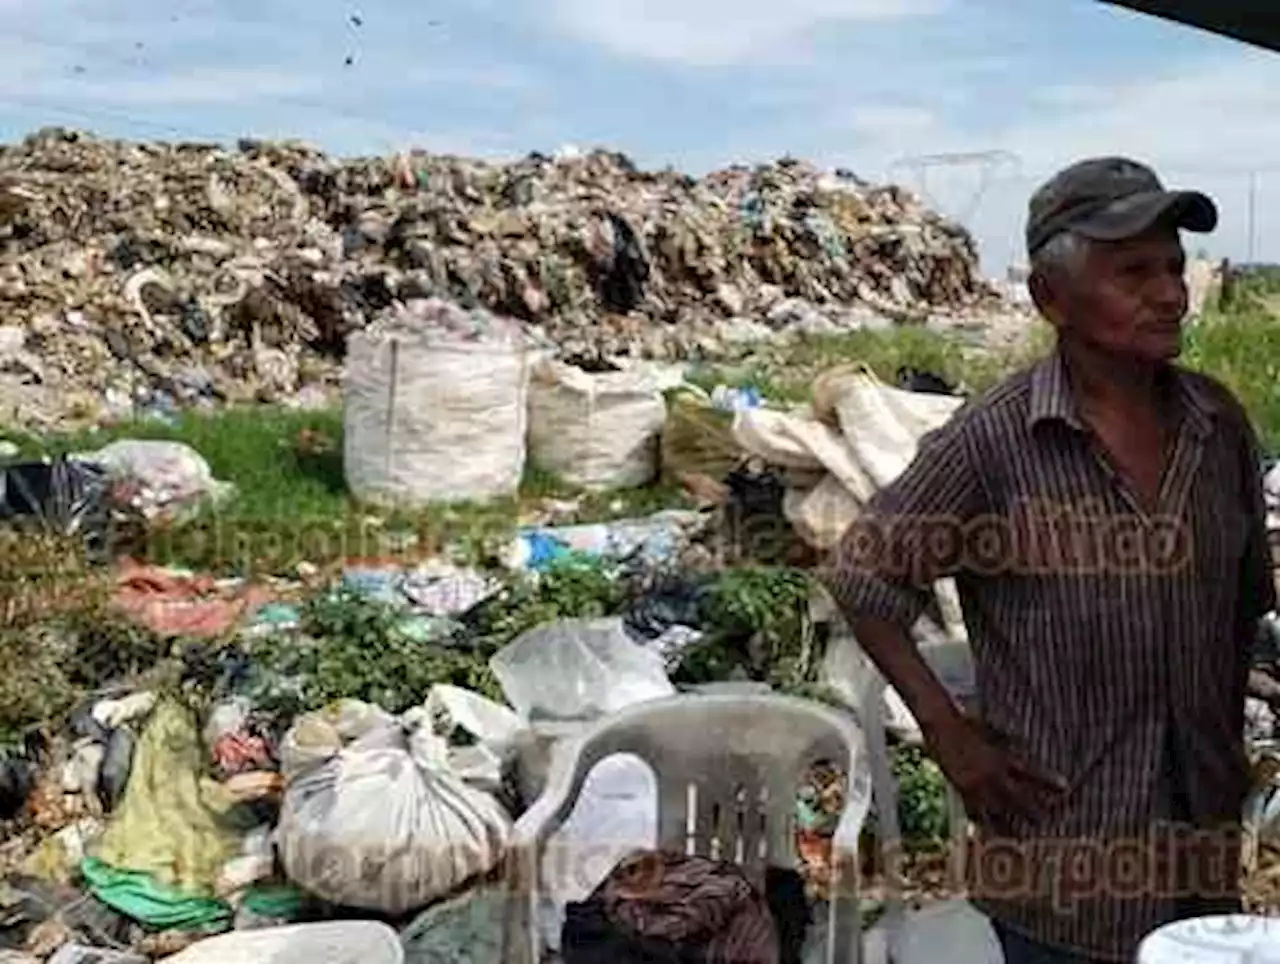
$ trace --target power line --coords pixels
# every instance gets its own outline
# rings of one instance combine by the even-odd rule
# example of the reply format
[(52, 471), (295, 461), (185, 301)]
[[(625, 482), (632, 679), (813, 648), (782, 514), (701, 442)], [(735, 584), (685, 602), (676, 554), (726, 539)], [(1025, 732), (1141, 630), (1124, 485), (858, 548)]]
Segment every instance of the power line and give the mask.
[(1010, 151), (996, 149), (987, 151), (913, 155), (901, 158), (890, 164), (889, 175), (891, 181), (895, 170), (904, 170), (916, 174), (919, 192), (928, 204), (936, 208), (944, 207), (930, 195), (927, 184), (928, 170), (939, 167), (950, 168), (977, 166), (979, 181), (973, 193), (964, 206), (964, 211), (955, 213), (956, 218), (964, 223), (971, 220), (1002, 168), (1011, 168), (1016, 172), (1021, 172), (1021, 158)]

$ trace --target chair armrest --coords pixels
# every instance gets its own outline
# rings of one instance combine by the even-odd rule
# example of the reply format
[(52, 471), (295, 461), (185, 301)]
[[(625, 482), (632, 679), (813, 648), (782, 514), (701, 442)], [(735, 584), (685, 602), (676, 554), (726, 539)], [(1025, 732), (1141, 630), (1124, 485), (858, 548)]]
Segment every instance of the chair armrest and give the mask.
[(589, 734), (568, 738), (553, 749), (544, 788), (532, 805), (514, 823), (511, 840), (513, 847), (531, 846), (540, 849), (554, 831), (568, 820), (587, 777), (595, 765), (608, 755)]
[(509, 841), (506, 872), (509, 899), (504, 921), (503, 960), (507, 964), (539, 964), (541, 941), (537, 923), (542, 898), (541, 863), (546, 843), (555, 830), (566, 822), (572, 812), (582, 786), (595, 763), (609, 754), (608, 746), (588, 735), (567, 738), (564, 744), (553, 749), (545, 787), (533, 804), (514, 824)]
[[(860, 880), (862, 871), (860, 849), (861, 834), (869, 811), (869, 793), (854, 785), (857, 771), (851, 769), (857, 762), (851, 759), (849, 798), (832, 838), (831, 856), (834, 888), (831, 896), (827, 926), (828, 960), (860, 964), (863, 959)], [(864, 775), (858, 783), (870, 784)]]

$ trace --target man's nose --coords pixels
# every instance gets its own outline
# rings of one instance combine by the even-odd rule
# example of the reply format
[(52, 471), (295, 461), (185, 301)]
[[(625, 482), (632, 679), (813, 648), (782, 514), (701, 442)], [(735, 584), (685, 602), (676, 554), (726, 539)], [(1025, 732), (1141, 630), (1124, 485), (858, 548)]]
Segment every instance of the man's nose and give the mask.
[(1188, 291), (1184, 276), (1179, 272), (1169, 272), (1161, 275), (1160, 279), (1156, 284), (1152, 293), (1153, 302), (1163, 308), (1185, 311), (1188, 301)]

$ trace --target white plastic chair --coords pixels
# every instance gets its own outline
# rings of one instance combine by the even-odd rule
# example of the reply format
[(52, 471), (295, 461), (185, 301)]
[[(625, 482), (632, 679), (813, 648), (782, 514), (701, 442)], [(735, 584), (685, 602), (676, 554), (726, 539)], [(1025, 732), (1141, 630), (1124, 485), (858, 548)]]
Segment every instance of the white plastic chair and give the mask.
[(833, 894), (824, 923), (826, 964), (859, 964), (862, 959), (858, 893), (859, 837), (869, 809), (872, 790), (862, 735), (853, 718), (815, 702), (773, 694), (716, 693), (709, 695), (684, 695), (638, 704), (600, 722), (553, 759), (545, 791), (517, 823), (513, 833), (512, 887), (504, 960), (517, 964), (538, 964), (542, 945), (537, 920), (541, 903), (539, 872), (550, 836), (568, 819), (590, 772), (601, 761), (616, 754), (635, 754), (651, 767), (657, 777), (659, 846), (734, 861), (748, 867), (796, 867), (795, 804), (801, 780), (810, 765), (825, 759), (847, 771), (846, 806), (833, 837)]
[[(935, 964), (940, 948), (946, 948), (947, 959), (955, 964), (1004, 964), (1004, 957), (994, 931), (986, 917), (964, 899), (937, 900), (917, 910), (908, 910), (892, 878), (888, 879), (884, 914), (865, 937), (866, 964), (890, 961), (894, 964)], [(889, 758), (885, 722), (886, 683), (876, 673), (861, 701), (858, 715), (862, 719), (881, 835), (879, 846), (883, 854), (902, 854), (902, 843), (898, 814), (898, 793)], [(960, 797), (948, 783), (947, 802), (951, 851), (950, 867), (953, 886), (963, 886), (969, 824)]]

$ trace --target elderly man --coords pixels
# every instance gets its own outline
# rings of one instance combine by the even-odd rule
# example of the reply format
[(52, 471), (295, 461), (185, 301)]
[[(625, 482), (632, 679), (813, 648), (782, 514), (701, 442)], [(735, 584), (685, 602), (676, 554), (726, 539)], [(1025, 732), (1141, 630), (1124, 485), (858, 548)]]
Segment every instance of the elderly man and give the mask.
[[(1257, 619), (1275, 606), (1254, 433), (1238, 401), (1212, 379), (1176, 367), (1187, 300), (1179, 229), (1206, 233), (1216, 227), (1217, 209), (1203, 193), (1166, 191), (1151, 169), (1120, 157), (1073, 164), (1049, 181), (1031, 199), (1026, 233), (1034, 303), (1058, 333), (1053, 355), (968, 404), (947, 425), (924, 439), (910, 468), (879, 494), (842, 540), (828, 583), (866, 651), (914, 712), (936, 761), (962, 796), (980, 831), (971, 862), (973, 900), (992, 919), (1009, 963), (1131, 961), (1142, 937), (1166, 922), (1238, 907), (1238, 824), (1247, 781), (1242, 718), (1250, 647)], [(929, 584), (954, 575), (975, 657), (979, 709), (970, 716), (956, 706), (904, 633), (925, 609)]]

